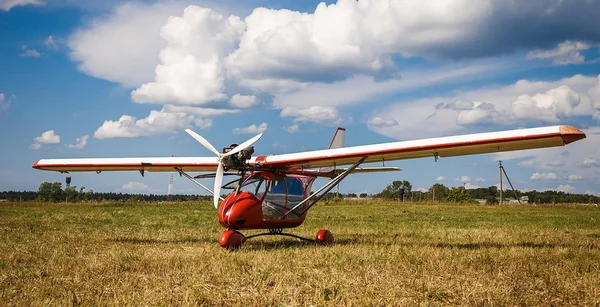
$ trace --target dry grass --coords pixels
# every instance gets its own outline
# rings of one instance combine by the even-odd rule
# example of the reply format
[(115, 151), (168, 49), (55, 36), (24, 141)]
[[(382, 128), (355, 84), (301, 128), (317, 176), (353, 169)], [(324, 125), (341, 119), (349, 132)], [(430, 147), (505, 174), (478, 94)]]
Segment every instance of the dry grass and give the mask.
[(224, 250), (216, 244), (221, 230), (210, 204), (149, 204), (121, 205), (113, 203), (78, 205), (0, 205), (0, 303), (6, 305), (352, 305), (600, 305), (600, 208), (584, 206), (473, 206), (400, 204), (379, 202), (343, 202), (315, 207), (304, 225), (290, 232), (312, 238), (319, 228), (330, 228), (338, 243), (330, 247), (321, 247), (286, 238), (259, 238), (248, 241), (242, 250), (233, 253)]

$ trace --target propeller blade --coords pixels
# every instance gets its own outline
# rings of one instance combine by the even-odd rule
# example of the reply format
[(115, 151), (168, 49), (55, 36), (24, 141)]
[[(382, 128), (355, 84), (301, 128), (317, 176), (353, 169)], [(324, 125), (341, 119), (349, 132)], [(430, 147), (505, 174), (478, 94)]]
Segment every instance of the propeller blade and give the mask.
[(223, 164), (219, 162), (215, 178), (213, 191), (214, 191), (213, 199), (215, 208), (219, 209), (218, 208), (218, 203), (223, 179), (224, 169)]
[(230, 151), (222, 155), (224, 157), (232, 155), (239, 152), (240, 151), (251, 146), (262, 137), (263, 133), (261, 133), (256, 136), (252, 138), (237, 146)]
[(217, 155), (219, 158), (221, 155), (221, 153), (215, 149), (215, 147), (211, 144), (204, 138), (192, 130), (190, 129), (185, 129), (186, 132), (200, 143), (206, 148)]
[[(202, 174), (194, 176), (194, 177), (192, 178), (197, 179), (214, 178), (216, 175), (216, 173), (210, 173), (206, 174)], [(228, 172), (223, 174), (225, 176), (240, 176), (240, 174), (238, 173)]]

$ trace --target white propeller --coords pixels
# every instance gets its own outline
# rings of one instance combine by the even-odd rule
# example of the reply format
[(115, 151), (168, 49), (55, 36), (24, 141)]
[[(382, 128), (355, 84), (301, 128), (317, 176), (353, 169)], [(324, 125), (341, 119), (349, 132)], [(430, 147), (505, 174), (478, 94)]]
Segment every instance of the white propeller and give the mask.
[(213, 198), (215, 208), (218, 208), (218, 202), (224, 174), (224, 169), (222, 161), (223, 158), (229, 156), (233, 155), (251, 146), (262, 137), (262, 133), (261, 133), (241, 144), (237, 146), (228, 152), (223, 154), (216, 150), (214, 146), (207, 141), (207, 140), (190, 129), (184, 130), (206, 148), (217, 155), (219, 162), (216, 173), (215, 178), (213, 193), (214, 193)]

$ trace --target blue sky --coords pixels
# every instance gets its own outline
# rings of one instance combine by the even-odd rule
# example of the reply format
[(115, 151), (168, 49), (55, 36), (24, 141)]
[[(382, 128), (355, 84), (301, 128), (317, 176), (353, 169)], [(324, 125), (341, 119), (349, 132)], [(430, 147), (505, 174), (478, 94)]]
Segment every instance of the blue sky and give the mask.
[[(600, 1), (392, 1), (265, 1), (134, 1), (0, 0), (0, 157), (0, 190), (36, 190), (42, 181), (64, 181), (64, 174), (32, 170), (33, 161), (44, 158), (180, 156), (211, 156), (209, 152), (182, 131), (191, 127), (219, 148), (241, 142), (260, 132), (266, 133), (255, 147), (259, 155), (326, 148), (337, 126), (346, 127), (346, 146), (520, 128), (566, 124), (585, 130), (588, 138), (568, 147), (442, 159), (420, 159), (385, 163), (402, 168), (403, 172), (353, 175), (341, 183), (342, 192), (377, 193), (393, 180), (410, 180), (414, 189), (427, 188), (437, 182), (450, 186), (485, 187), (498, 184), (497, 160), (501, 158), (514, 184), (519, 190), (546, 189), (600, 195), (600, 81), (600, 20)], [(73, 184), (97, 191), (166, 193), (169, 174), (151, 172), (143, 178), (137, 173), (74, 173)], [(203, 193), (185, 179), (175, 176), (174, 193)]]

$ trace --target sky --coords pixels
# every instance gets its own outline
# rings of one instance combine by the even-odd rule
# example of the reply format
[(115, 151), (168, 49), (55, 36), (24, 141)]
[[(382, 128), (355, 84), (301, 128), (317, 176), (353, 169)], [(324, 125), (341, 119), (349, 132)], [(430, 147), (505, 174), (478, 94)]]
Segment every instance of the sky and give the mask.
[[(65, 174), (31, 169), (33, 162), (45, 158), (209, 156), (213, 155), (183, 131), (190, 127), (219, 148), (244, 141), (263, 131), (265, 136), (255, 144), (256, 156), (327, 148), (337, 126), (346, 128), (346, 146), (565, 124), (584, 130), (588, 138), (565, 147), (451, 158), (426, 158), (385, 163), (402, 168), (401, 172), (351, 175), (340, 185), (343, 193), (378, 193), (393, 180), (409, 180), (415, 189), (428, 189), (433, 183), (470, 188), (493, 186), (499, 184), (498, 160), (502, 160), (513, 184), (520, 190), (552, 190), (600, 196), (600, 17), (600, 1), (526, 0), (470, 0), (424, 1), (408, 0), (270, 1), (266, 0), (232, 1), (0, 0), (0, 181), (0, 190), (36, 190), (42, 181), (64, 181)], [(169, 183), (169, 173), (108, 172), (71, 174), (73, 185), (96, 191), (165, 194)], [(175, 175), (173, 193), (205, 193), (187, 180)]]

